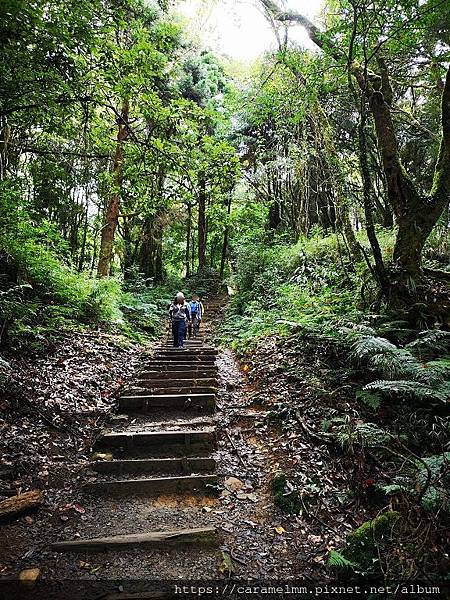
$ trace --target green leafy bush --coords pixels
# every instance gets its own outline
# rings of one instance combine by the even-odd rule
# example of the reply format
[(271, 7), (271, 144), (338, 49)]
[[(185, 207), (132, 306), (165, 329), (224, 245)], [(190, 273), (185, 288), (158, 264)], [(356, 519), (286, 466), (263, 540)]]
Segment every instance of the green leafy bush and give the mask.
[(222, 337), (236, 348), (246, 346), (259, 336), (276, 332), (283, 334), (290, 333), (293, 327), (313, 328), (318, 324), (326, 323), (335, 318), (357, 312), (355, 299), (357, 287), (354, 275), (340, 256), (335, 235), (325, 236), (317, 230), (311, 238), (304, 238), (294, 245), (287, 245), (280, 242), (270, 246), (254, 241), (243, 246), (237, 252), (236, 276), (231, 284), (238, 289), (222, 329)]

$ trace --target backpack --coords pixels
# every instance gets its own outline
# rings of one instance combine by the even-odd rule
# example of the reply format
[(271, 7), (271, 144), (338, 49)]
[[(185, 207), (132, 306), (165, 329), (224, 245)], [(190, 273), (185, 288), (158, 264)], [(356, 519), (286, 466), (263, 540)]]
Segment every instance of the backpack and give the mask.
[(194, 315), (198, 315), (200, 311), (200, 306), (198, 301), (192, 301), (188, 304), (190, 304), (191, 313), (192, 317)]

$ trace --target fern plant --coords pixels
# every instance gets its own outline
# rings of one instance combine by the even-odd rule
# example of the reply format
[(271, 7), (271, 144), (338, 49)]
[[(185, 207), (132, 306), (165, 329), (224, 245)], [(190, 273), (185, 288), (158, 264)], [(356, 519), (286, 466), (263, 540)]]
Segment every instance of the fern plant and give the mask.
[(347, 559), (343, 554), (339, 552), (334, 550), (330, 550), (328, 557), (327, 564), (328, 567), (332, 567), (341, 570), (353, 569), (359, 567), (356, 563), (352, 561)]
[[(372, 371), (382, 375), (382, 379), (378, 379), (365, 386), (360, 394), (361, 399), (376, 404), (376, 398), (363, 395), (365, 393), (389, 397), (395, 396), (401, 398), (412, 399), (420, 402), (447, 403), (450, 398), (450, 360), (446, 359), (435, 360), (426, 362), (421, 358), (421, 352), (434, 342), (447, 342), (448, 336), (446, 332), (434, 331), (422, 334), (414, 341), (402, 348), (398, 347), (387, 339), (370, 335), (362, 335), (353, 343), (351, 358), (361, 365), (365, 365)], [(419, 356), (414, 355), (416, 351)]]
[(334, 431), (337, 440), (342, 446), (351, 448), (357, 441), (360, 446), (371, 448), (372, 447), (382, 445), (389, 443), (391, 436), (385, 431), (372, 423), (358, 423), (354, 425), (350, 423), (344, 423), (338, 426)]

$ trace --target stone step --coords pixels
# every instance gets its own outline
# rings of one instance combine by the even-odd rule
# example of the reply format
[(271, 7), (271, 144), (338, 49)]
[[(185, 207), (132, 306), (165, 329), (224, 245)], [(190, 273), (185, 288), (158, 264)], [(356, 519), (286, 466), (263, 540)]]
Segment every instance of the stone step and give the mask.
[(215, 528), (208, 527), (202, 528), (183, 529), (168, 531), (161, 531), (135, 534), (121, 535), (89, 539), (79, 539), (67, 541), (56, 542), (51, 545), (52, 550), (63, 552), (100, 551), (117, 548), (164, 547), (168, 546), (172, 547), (180, 545), (181, 546), (188, 544), (209, 545), (214, 545), (218, 543), (219, 537), (216, 532)]
[(180, 476), (114, 480), (106, 481), (99, 481), (88, 483), (83, 486), (84, 491), (94, 495), (98, 494), (100, 495), (104, 494), (117, 496), (136, 495), (147, 495), (151, 496), (163, 494), (174, 494), (186, 492), (213, 495), (216, 493), (216, 488), (218, 481), (217, 475), (190, 475), (186, 476)]
[(206, 457), (180, 457), (178, 458), (140, 459), (128, 460), (97, 461), (88, 466), (95, 471), (104, 475), (131, 473), (147, 473), (182, 474), (187, 475), (197, 473), (213, 472), (216, 467), (216, 460)]
[(155, 455), (175, 453), (184, 453), (187, 455), (195, 455), (196, 451), (201, 454), (214, 450), (216, 443), (215, 429), (212, 427), (208, 427), (201, 429), (189, 429), (167, 430), (143, 430), (139, 431), (129, 430), (107, 433), (97, 440), (95, 446), (95, 450), (101, 449), (122, 448), (128, 453), (143, 452), (147, 454)]
[[(201, 349), (205, 348), (206, 349), (210, 347), (206, 343), (203, 339), (198, 339), (192, 340), (185, 340), (184, 344), (185, 348), (191, 348), (195, 349), (199, 348)], [(168, 340), (170, 341), (163, 342), (157, 347), (161, 348), (174, 349), (172, 340)]]
[(183, 394), (175, 395), (169, 394), (167, 395), (149, 395), (123, 396), (119, 398), (119, 410), (122, 412), (142, 412), (146, 413), (156, 409), (181, 410), (193, 409), (213, 412), (215, 409), (216, 403), (214, 394)]
[(147, 363), (149, 366), (156, 362), (157, 363), (173, 364), (180, 363), (186, 363), (194, 366), (201, 365), (216, 365), (216, 360), (215, 356), (194, 356), (191, 354), (179, 354), (173, 355), (159, 354), (155, 354), (152, 360)]
[(158, 348), (154, 351), (156, 356), (165, 356), (173, 358), (176, 357), (186, 357), (193, 358), (214, 359), (219, 355), (217, 350), (186, 348)]

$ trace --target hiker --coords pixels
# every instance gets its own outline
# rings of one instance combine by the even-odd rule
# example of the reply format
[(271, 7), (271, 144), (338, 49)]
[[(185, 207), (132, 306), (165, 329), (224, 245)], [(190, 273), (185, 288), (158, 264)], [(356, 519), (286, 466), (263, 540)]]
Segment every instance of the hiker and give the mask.
[(194, 294), (191, 301), (189, 303), (191, 315), (191, 321), (188, 327), (189, 338), (193, 336), (195, 337), (199, 330), (204, 310), (203, 305), (198, 295)]
[(191, 323), (191, 316), (189, 304), (185, 300), (184, 294), (179, 291), (169, 309), (169, 315), (172, 327), (173, 345), (175, 347), (184, 348), (184, 338), (187, 325)]

